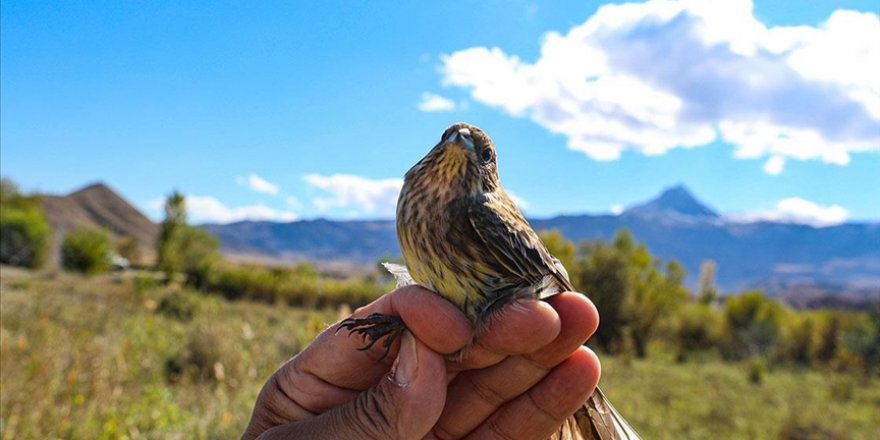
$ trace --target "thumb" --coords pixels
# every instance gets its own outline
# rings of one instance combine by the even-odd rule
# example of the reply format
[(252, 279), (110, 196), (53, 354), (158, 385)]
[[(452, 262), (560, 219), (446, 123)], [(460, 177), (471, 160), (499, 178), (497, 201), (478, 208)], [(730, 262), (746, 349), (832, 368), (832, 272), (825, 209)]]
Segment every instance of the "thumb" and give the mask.
[[(429, 433), (439, 418), (445, 403), (447, 387), (445, 361), (443, 356), (433, 351), (406, 331), (403, 335), (398, 355), (389, 373), (375, 386), (359, 395), (355, 400), (315, 417), (284, 427), (277, 427), (264, 433), (260, 438), (287, 438), (294, 433), (294, 438), (339, 439), (409, 439), (422, 438)], [(283, 432), (285, 437), (275, 437)]]
[(407, 331), (403, 335), (398, 356), (389, 374), (374, 387), (361, 395), (351, 403), (340, 408), (343, 425), (353, 430), (351, 437), (362, 439), (412, 439), (424, 437), (437, 422), (445, 404), (447, 384), (445, 362), (442, 356), (433, 351)]

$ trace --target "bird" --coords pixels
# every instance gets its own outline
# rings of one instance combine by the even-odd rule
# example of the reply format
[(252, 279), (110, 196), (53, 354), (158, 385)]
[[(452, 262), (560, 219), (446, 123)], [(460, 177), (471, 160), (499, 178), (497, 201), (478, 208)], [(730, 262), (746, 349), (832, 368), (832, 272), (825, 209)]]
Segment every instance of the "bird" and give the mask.
[[(398, 200), (396, 216), (397, 234), (405, 266), (386, 265), (400, 284), (419, 284), (455, 304), (479, 330), (500, 307), (518, 299), (527, 298), (547, 299), (561, 292), (575, 291), (564, 267), (550, 252), (503, 187), (499, 177), (495, 144), (484, 131), (468, 123), (460, 122), (447, 127), (436, 145), (406, 173)], [(638, 435), (598, 388), (549, 440), (577, 439), (592, 440), (640, 439)], [(339, 328), (365, 336), (367, 350), (382, 338), (386, 354), (405, 327), (400, 319), (391, 315), (374, 314), (363, 318), (350, 318), (342, 321)]]

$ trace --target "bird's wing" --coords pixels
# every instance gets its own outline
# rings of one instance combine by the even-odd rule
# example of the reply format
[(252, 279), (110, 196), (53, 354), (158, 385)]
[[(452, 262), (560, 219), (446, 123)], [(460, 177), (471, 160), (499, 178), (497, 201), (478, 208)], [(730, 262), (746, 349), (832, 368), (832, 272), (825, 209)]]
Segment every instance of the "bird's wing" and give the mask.
[(488, 197), (480, 203), (474, 203), (468, 206), (468, 215), (471, 225), (488, 250), (507, 271), (532, 285), (548, 287), (538, 294), (542, 299), (565, 290), (573, 290), (565, 271), (560, 269), (558, 260), (551, 255), (544, 244), (512, 202), (505, 203), (505, 194), (500, 196)]

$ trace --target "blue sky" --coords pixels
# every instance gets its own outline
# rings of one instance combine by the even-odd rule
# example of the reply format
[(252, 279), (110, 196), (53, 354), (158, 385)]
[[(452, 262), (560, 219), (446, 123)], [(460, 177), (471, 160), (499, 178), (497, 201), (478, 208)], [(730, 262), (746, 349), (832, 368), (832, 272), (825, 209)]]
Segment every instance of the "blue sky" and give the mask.
[(3, 2), (0, 9), (0, 172), (29, 190), (63, 194), (95, 181), (104, 181), (157, 219), (162, 197), (176, 188), (188, 195), (193, 220), (227, 222), (245, 218), (287, 220), (299, 218), (391, 218), (401, 176), (436, 142), (446, 126), (462, 119), (484, 128), (498, 144), (501, 178), (530, 216), (543, 217), (561, 213), (610, 212), (654, 196), (664, 187), (682, 183), (715, 209), (742, 221), (766, 218), (822, 225), (880, 218), (880, 2), (837, 0), (799, 2), (714, 0), (607, 5), (597, 2), (351, 2)]

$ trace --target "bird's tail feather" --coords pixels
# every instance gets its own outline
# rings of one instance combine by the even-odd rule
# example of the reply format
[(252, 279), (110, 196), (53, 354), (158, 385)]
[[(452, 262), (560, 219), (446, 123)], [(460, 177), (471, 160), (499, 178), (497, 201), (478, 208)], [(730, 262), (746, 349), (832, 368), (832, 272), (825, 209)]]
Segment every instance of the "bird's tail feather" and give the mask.
[(586, 403), (565, 421), (558, 432), (551, 436), (547, 440), (640, 440), (641, 438), (611, 404), (598, 387)]
[(396, 281), (397, 287), (402, 287), (404, 286), (416, 284), (416, 283), (409, 273), (407, 267), (403, 265), (398, 264), (389, 262), (383, 262), (382, 265), (395, 277)]

